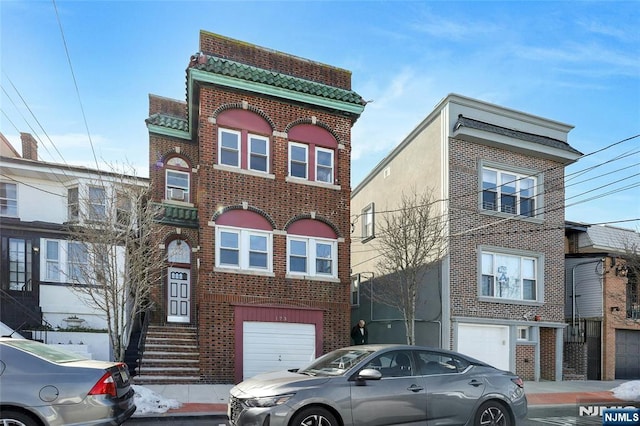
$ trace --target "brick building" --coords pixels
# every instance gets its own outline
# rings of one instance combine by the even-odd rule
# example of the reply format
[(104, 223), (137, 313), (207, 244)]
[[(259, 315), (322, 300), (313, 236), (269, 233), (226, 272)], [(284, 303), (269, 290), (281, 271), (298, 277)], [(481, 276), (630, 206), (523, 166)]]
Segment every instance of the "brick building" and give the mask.
[[(140, 380), (152, 382), (154, 374), (167, 381), (236, 382), (263, 370), (294, 368), (324, 353), (349, 343), (350, 179), (351, 128), (364, 108), (363, 98), (351, 90), (351, 72), (207, 32), (201, 31), (199, 52), (191, 57), (186, 73), (187, 87), (186, 102), (150, 95), (148, 124), (150, 175), (155, 200), (164, 205), (164, 216), (160, 221), (165, 230), (164, 240), (159, 242), (167, 250), (168, 262), (162, 266), (166, 284), (158, 291), (149, 334), (147, 338), (147, 364), (141, 367)], [(197, 348), (190, 367), (175, 367), (177, 360), (154, 347), (162, 337), (177, 340), (178, 332), (190, 337)]]
[(640, 358), (638, 354), (640, 346), (640, 285), (638, 279), (638, 250), (640, 246), (640, 233), (634, 230), (608, 226), (593, 226), (567, 221), (565, 232), (566, 237), (565, 316), (568, 325), (565, 337), (565, 366), (578, 377), (593, 380), (640, 379)]
[(419, 292), (415, 325), (416, 343), (454, 349), (521, 375), (526, 380), (561, 380), (564, 319), (564, 261), (563, 242), (564, 214), (564, 167), (578, 159), (580, 154), (567, 143), (569, 125), (457, 95), (451, 94), (444, 98), (424, 120), (352, 191), (352, 217), (358, 218), (352, 238), (352, 280), (353, 324), (361, 317), (369, 321), (369, 336), (371, 342), (405, 342), (405, 329), (401, 314), (391, 310), (366, 295), (375, 292), (376, 281), (385, 278), (378, 275), (376, 261), (382, 249), (376, 236), (375, 221), (399, 208), (400, 195), (429, 188), (437, 200), (437, 214), (445, 218), (447, 254), (438, 265), (425, 276)]

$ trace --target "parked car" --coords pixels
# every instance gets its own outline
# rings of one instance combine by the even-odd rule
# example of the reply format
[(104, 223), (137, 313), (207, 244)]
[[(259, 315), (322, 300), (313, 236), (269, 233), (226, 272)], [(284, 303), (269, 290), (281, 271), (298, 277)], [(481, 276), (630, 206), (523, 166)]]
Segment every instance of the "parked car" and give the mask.
[(485, 363), (453, 351), (406, 345), (362, 345), (339, 349), (322, 356), (306, 367), (301, 369), (260, 374), (241, 382), (230, 390), (228, 413), (231, 425), (307, 426), (396, 425), (488, 425), (511, 426), (527, 415), (527, 403), (522, 380), (512, 373), (497, 369)]
[(134, 391), (130, 386), (127, 364), (92, 360), (69, 352), (52, 345), (48, 345), (32, 340), (8, 338), (2, 337), (0, 341), (0, 424), (14, 426), (37, 426), (78, 425), (89, 426), (121, 424), (135, 412)]

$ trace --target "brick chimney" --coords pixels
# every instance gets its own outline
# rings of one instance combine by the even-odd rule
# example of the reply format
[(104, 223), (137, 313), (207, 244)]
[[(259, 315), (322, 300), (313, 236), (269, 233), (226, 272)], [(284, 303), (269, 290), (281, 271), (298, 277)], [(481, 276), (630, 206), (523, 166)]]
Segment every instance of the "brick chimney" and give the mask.
[(33, 136), (29, 133), (24, 133), (20, 133), (22, 144), (22, 158), (37, 161), (38, 159), (38, 147), (37, 142)]

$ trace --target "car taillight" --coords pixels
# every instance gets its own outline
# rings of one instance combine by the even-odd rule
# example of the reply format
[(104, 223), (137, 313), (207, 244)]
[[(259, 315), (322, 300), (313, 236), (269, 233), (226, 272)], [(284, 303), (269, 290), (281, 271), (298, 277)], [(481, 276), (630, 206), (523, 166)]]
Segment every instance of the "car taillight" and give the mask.
[(514, 378), (512, 378), (511, 381), (519, 387), (522, 388), (524, 387), (524, 383), (522, 379), (518, 377)]
[(117, 393), (116, 386), (115, 382), (110, 372), (106, 372), (100, 379), (93, 387), (90, 391), (88, 395), (109, 395), (117, 398)]

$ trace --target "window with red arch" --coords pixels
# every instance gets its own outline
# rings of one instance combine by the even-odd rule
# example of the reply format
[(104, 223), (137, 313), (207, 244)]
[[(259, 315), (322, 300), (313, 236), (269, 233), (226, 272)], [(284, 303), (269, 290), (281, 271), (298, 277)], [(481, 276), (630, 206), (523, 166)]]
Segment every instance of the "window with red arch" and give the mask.
[(302, 124), (294, 127), (288, 132), (289, 144), (288, 166), (289, 178), (332, 184), (336, 183), (336, 170), (335, 163), (337, 156), (338, 143), (331, 133), (324, 129), (318, 126), (309, 124)]
[(190, 189), (191, 169), (187, 161), (180, 157), (175, 156), (170, 158), (166, 161), (165, 172), (165, 200), (184, 202), (190, 203)]
[(337, 236), (332, 228), (323, 222), (310, 219), (303, 219), (295, 222), (288, 227), (287, 232), (287, 274), (291, 277), (302, 276), (324, 278), (338, 278), (338, 252)]
[(269, 174), (271, 170), (271, 150), (270, 135), (273, 129), (262, 117), (250, 111), (238, 109), (233, 109), (221, 113), (216, 120), (218, 128), (217, 164), (226, 167), (248, 170), (259, 173)]
[(216, 257), (215, 262), (216, 268), (232, 270), (236, 272), (242, 271), (264, 273), (273, 273), (273, 229), (268, 220), (259, 214), (248, 210), (232, 210), (226, 212), (216, 219), (215, 230), (216, 243), (215, 248)]

